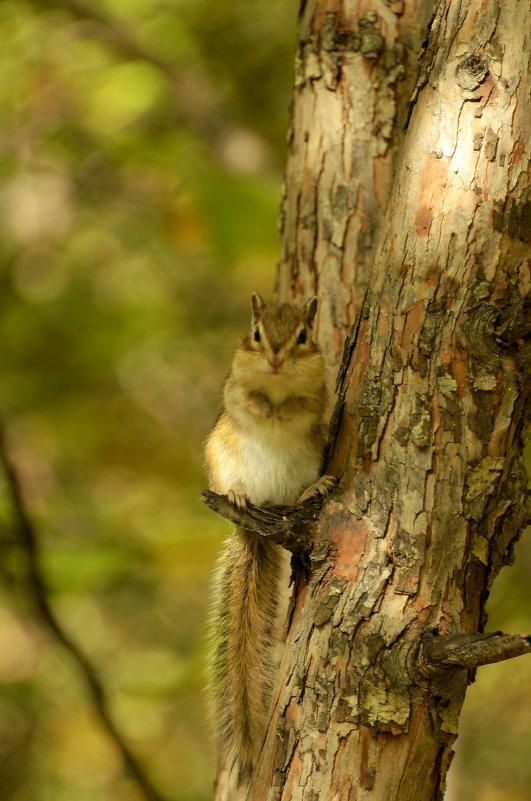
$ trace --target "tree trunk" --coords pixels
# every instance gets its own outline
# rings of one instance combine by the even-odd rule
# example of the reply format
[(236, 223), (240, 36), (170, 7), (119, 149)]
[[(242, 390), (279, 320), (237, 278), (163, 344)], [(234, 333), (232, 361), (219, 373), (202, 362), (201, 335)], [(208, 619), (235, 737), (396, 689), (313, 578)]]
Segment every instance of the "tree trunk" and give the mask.
[(417, 77), (417, 60), (434, 0), (351, 0), (305, 0), (301, 3), (291, 119), (288, 137), (288, 154), (281, 217), (282, 247), (276, 287), (281, 300), (318, 293), (320, 300), (320, 343), (324, 353), (331, 387), (335, 381), (345, 338), (360, 309), (403, 138), (407, 107)]
[[(300, 573), (281, 672), (281, 683), (261, 759), (247, 796), (250, 801), (337, 799), (423, 801), (441, 798), (466, 688), (476, 666), (530, 650), (529, 638), (478, 635), (485, 623), (484, 606), (492, 580), (511, 557), (512, 546), (530, 517), (522, 448), (530, 360), (527, 256), (530, 225), (527, 190), (526, 109), (529, 87), (525, 41), (531, 22), (528, 2), (511, 0), (487, 4), (479, 0), (442, 0), (433, 20), (415, 105), (361, 313), (348, 338), (340, 371), (329, 470), (342, 478), (339, 491), (325, 504), (315, 531), (308, 580)], [(308, 0), (302, 10), (304, 84), (310, 94), (304, 102), (296, 78), (293, 142), (307, 142), (288, 172), (280, 289), (283, 294), (318, 291), (323, 301), (320, 333), (328, 351), (334, 353), (350, 318), (345, 310), (354, 300), (364, 230), (370, 239), (385, 203), (385, 181), (374, 191), (379, 137), (373, 138), (375, 163), (353, 160), (351, 143), (361, 106), (353, 103), (347, 78), (350, 53), (339, 56), (327, 48), (323, 25), (332, 18)], [(344, 15), (339, 28), (348, 39), (355, 27)]]

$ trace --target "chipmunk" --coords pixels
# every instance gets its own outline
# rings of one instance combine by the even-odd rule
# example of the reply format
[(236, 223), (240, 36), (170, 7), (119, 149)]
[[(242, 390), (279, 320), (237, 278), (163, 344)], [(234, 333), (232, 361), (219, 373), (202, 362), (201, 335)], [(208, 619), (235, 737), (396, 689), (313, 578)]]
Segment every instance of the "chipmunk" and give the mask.
[[(326, 435), (322, 417), (327, 399), (322, 354), (311, 336), (318, 304), (315, 296), (303, 305), (265, 303), (256, 292), (252, 297), (252, 319), (250, 332), (242, 338), (236, 350), (231, 370), (223, 389), (224, 406), (205, 444), (205, 459), (211, 490), (228, 496), (229, 501), (243, 510), (249, 500), (258, 505), (299, 503), (329, 491), (334, 485), (334, 478), (321, 475)], [(238, 784), (249, 778), (264, 740), (276, 668), (275, 651), (280, 639), (279, 598), (287, 592), (288, 574), (282, 567), (289, 555), (283, 548), (239, 526), (227, 541), (215, 574), (210, 628), (212, 649), (210, 668), (210, 686), (220, 762), (229, 772), (235, 770)]]

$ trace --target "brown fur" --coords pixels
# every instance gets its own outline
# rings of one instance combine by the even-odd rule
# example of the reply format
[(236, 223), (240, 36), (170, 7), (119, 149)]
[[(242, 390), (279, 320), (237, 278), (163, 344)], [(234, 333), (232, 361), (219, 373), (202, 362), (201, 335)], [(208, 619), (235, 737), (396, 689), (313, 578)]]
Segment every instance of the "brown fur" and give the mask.
[[(306, 497), (328, 491), (327, 482), (319, 481), (324, 443), (322, 419), (326, 398), (322, 357), (312, 337), (312, 327), (317, 305), (314, 298), (302, 308), (291, 304), (265, 304), (259, 296), (253, 295), (251, 332), (240, 341), (224, 391), (224, 408), (206, 443), (205, 454), (211, 488), (243, 504), (248, 497), (255, 503), (294, 503), (310, 484)], [(283, 594), (282, 573), (287, 554), (280, 547), (253, 533), (238, 527), (227, 541), (214, 576), (210, 632), (212, 647), (210, 667), (210, 684), (219, 758), (225, 768), (236, 773), (240, 782), (247, 780), (255, 764), (266, 733), (275, 674), (275, 652), (279, 639), (279, 600)]]
[(267, 723), (274, 672), (274, 649), (279, 637), (277, 621), (278, 591), (278, 580), (281, 573), (281, 555), (279, 547), (239, 527), (228, 540), (214, 576), (214, 596), (216, 600), (213, 618), (214, 630), (212, 634), (215, 643), (211, 663), (211, 683), (215, 690), (215, 706), (213, 710), (217, 731), (219, 753), (223, 755), (228, 769), (236, 763), (240, 782), (248, 779), (262, 744)]

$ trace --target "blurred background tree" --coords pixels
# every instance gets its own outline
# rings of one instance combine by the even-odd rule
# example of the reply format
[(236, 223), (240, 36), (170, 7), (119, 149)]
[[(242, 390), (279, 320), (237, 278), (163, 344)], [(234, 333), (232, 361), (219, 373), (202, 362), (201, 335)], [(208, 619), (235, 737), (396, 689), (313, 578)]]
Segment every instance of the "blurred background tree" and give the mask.
[[(213, 777), (202, 693), (203, 639), (209, 576), (226, 526), (202, 506), (201, 444), (215, 417), (220, 387), (237, 339), (248, 318), (248, 298), (253, 289), (271, 295), (278, 250), (276, 222), (283, 168), (298, 4), (293, 0), (234, 0), (229, 5), (209, 0), (98, 0), (85, 5), (77, 0), (4, 0), (0, 5), (3, 45), (0, 55), (0, 411), (6, 424), (6, 442), (22, 481), (25, 501), (38, 530), (51, 603), (66, 631), (81, 645), (100, 673), (111, 697), (113, 718), (165, 797), (182, 801), (207, 801)], [(0, 786), (3, 801), (134, 801), (143, 798), (96, 715), (75, 664), (41, 625), (30, 598), (26, 556), (15, 533), (7, 483), (0, 479)], [(502, 687), (495, 677), (504, 666), (483, 667), (478, 685), (468, 694), (449, 795), (462, 801), (527, 801), (531, 775), (525, 756), (531, 737), (531, 723), (520, 710), (520, 695), (531, 690), (531, 678), (524, 659), (510, 665), (518, 681)], [(489, 629), (529, 630), (530, 537), (520, 543), (518, 562), (495, 585)]]

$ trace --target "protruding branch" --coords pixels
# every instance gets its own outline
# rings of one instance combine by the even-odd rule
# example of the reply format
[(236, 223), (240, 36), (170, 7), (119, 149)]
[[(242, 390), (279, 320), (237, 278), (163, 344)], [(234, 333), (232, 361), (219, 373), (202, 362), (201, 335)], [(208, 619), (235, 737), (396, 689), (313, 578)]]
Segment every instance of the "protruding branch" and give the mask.
[(430, 637), (421, 645), (420, 657), (424, 668), (438, 669), (452, 667), (458, 667), (472, 669), (485, 665), (510, 659), (524, 654), (531, 653), (531, 635), (505, 634), (500, 631), (490, 633), (477, 633)]
[(16, 530), (27, 559), (29, 588), (36, 608), (42, 620), (56, 640), (67, 650), (78, 668), (90, 693), (95, 709), (103, 725), (121, 754), (125, 765), (133, 778), (146, 801), (163, 801), (162, 797), (152, 785), (143, 768), (116, 727), (110, 712), (110, 704), (104, 687), (94, 667), (80, 647), (63, 628), (48, 600), (48, 594), (41, 567), (39, 539), (24, 500), (20, 479), (7, 451), (3, 430), (0, 423), (0, 462), (3, 467), (14, 514)]
[(205, 489), (202, 494), (204, 500), (208, 507), (223, 517), (244, 528), (269, 539), (294, 553), (310, 552), (313, 539), (312, 533), (318, 516), (318, 510), (321, 504), (321, 499), (313, 500), (297, 506), (258, 506), (248, 501), (246, 510), (241, 510), (229, 502), (228, 497)]

